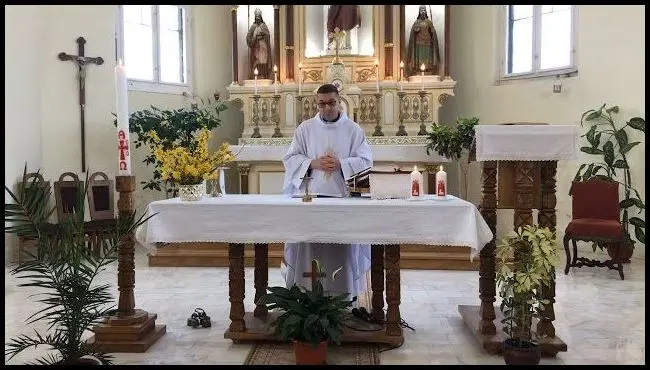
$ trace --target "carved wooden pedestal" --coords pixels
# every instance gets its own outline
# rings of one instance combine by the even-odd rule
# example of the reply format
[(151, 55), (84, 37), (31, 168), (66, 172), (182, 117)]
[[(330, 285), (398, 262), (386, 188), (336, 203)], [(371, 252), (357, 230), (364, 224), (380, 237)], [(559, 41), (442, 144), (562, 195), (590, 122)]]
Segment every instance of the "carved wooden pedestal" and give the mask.
[[(166, 325), (155, 325), (157, 315), (135, 308), (134, 288), (135, 282), (134, 249), (135, 241), (133, 233), (129, 233), (122, 241), (119, 246), (118, 273), (118, 281), (119, 299), (117, 313), (106, 318), (103, 323), (93, 327), (94, 335), (88, 342), (98, 344), (105, 352), (117, 352), (140, 353), (144, 352), (166, 332)], [(116, 176), (116, 189), (120, 194), (118, 202), (119, 217), (130, 216), (133, 212), (133, 192), (135, 188), (135, 176)]]
[[(378, 318), (383, 318), (384, 292), (384, 270), (386, 285), (386, 302), (387, 306), (385, 330), (364, 332), (343, 329), (342, 342), (352, 342), (383, 343), (391, 345), (398, 345), (403, 343), (404, 339), (401, 326), (400, 306), (400, 254), (399, 245), (373, 245), (371, 255), (373, 266), (371, 273), (372, 299), (372, 315)], [(225, 338), (237, 343), (245, 341), (278, 341), (280, 340), (268, 326), (279, 314), (275, 312), (267, 312), (266, 307), (262, 305), (257, 305), (253, 312), (246, 312), (244, 305), (245, 286), (244, 269), (244, 246), (240, 244), (231, 244), (229, 250), (229, 293), (231, 305), (230, 316), (231, 324), (224, 334)], [(266, 293), (268, 278), (267, 249), (266, 244), (255, 244), (255, 296), (256, 300)], [(383, 264), (385, 252), (385, 269)]]
[[(480, 251), (479, 282), (479, 297), (481, 301), (481, 306), (458, 305), (459, 312), (465, 323), (469, 327), (484, 349), (490, 353), (496, 354), (503, 352), (503, 341), (506, 337), (503, 332), (501, 322), (502, 316), (499, 310), (494, 305), (496, 294), (495, 269), (495, 241), (494, 239)], [(535, 164), (541, 166), (541, 205), (538, 215), (538, 224), (543, 227), (548, 227), (555, 231), (556, 221), (555, 208), (556, 204), (555, 187), (555, 178), (557, 165), (556, 161), (535, 162), (527, 161), (515, 161), (515, 206), (514, 225), (515, 229), (526, 224), (532, 224), (533, 192), (533, 172)], [(540, 338), (540, 346), (543, 356), (554, 356), (561, 351), (567, 351), (567, 344), (555, 335), (555, 329), (552, 322), (555, 318), (553, 304), (555, 300), (555, 279), (553, 279), (552, 287), (542, 294), (552, 302), (546, 306), (548, 319), (537, 322), (536, 330)], [(496, 237), (496, 218), (497, 199), (496, 195), (497, 175), (497, 161), (485, 161), (483, 165), (482, 179), (483, 187), (483, 196), (480, 212)]]

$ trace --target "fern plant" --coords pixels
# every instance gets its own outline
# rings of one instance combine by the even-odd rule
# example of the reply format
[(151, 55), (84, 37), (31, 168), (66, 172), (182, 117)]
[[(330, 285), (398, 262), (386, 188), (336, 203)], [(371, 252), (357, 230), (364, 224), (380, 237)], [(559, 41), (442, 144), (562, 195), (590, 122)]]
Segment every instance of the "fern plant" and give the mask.
[[(634, 241), (630, 229), (634, 228), (634, 237), (640, 244), (645, 244), (645, 223), (644, 216), (645, 204), (642, 200), (639, 192), (633, 185), (628, 158), (632, 150), (642, 142), (638, 141), (630, 141), (628, 129), (632, 129), (645, 133), (645, 120), (640, 117), (633, 117), (623, 125), (617, 124), (614, 115), (619, 113), (619, 107), (603, 104), (600, 108), (588, 110), (582, 114), (581, 125), (591, 125), (588, 131), (581, 136), (587, 140), (588, 146), (583, 146), (579, 149), (583, 152), (601, 158), (590, 163), (581, 164), (575, 176), (574, 181), (585, 181), (594, 178), (617, 182), (623, 186), (622, 198), (619, 204), (621, 211), (621, 221), (629, 247), (634, 248)], [(637, 215), (632, 215), (634, 211)]]
[[(104, 317), (114, 308), (110, 285), (98, 283), (97, 278), (104, 269), (116, 260), (118, 246), (125, 236), (147, 220), (141, 216), (137, 220), (135, 214), (118, 218), (107, 239), (102, 241), (99, 256), (95, 256), (86, 245), (84, 227), (84, 212), (81, 206), (66, 223), (59, 225), (48, 224), (46, 215), (51, 214), (48, 192), (34, 190), (46, 188), (41, 179), (35, 178), (29, 182), (24, 175), (22, 184), (16, 195), (5, 184), (5, 189), (14, 202), (5, 204), (5, 232), (29, 237), (37, 241), (37, 253), (27, 252), (32, 258), (10, 271), (23, 281), (19, 286), (36, 288), (42, 291), (37, 302), (44, 306), (27, 319), (28, 324), (43, 321), (48, 324), (46, 335), (37, 331), (32, 335), (22, 334), (10, 340), (5, 347), (5, 355), (8, 360), (27, 349), (45, 346), (58, 352), (36, 360), (35, 364), (54, 364), (63, 365), (78, 364), (83, 357), (92, 356), (104, 364), (112, 364), (112, 356), (94, 344), (85, 341), (82, 336), (93, 326), (102, 322)], [(88, 186), (88, 177), (78, 194), (78, 204), (83, 204)]]

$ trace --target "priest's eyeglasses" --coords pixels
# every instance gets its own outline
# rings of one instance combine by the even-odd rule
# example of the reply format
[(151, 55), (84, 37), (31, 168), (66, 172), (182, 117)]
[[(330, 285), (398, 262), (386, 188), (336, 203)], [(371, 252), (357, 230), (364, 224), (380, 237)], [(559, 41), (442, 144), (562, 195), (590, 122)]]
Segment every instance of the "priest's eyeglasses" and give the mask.
[(317, 104), (318, 108), (325, 108), (326, 106), (335, 107), (338, 102), (339, 101), (333, 100), (326, 102), (318, 102)]

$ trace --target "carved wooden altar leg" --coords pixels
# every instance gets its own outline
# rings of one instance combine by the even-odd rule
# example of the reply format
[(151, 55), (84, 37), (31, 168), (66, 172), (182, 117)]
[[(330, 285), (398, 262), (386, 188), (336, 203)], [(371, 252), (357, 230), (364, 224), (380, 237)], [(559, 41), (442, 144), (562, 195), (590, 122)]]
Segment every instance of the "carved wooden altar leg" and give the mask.
[(231, 323), (229, 329), (230, 332), (242, 332), (246, 331), (244, 316), (245, 311), (244, 306), (245, 287), (244, 254), (244, 244), (231, 243), (229, 249), (229, 293), (231, 306), (230, 311), (230, 315)]
[(399, 309), (401, 292), (400, 281), (400, 245), (385, 245), (386, 271), (386, 299), (387, 303), (386, 326), (386, 334), (389, 336), (402, 336), (400, 308)]
[(248, 194), (249, 192), (249, 175), (250, 165), (246, 164), (238, 164), (238, 169), (240, 177), (240, 194)]
[[(548, 227), (554, 232), (556, 228), (556, 188), (556, 182), (555, 178), (557, 169), (557, 161), (545, 161), (540, 163), (541, 169), (541, 205), (538, 215), (538, 224), (542, 227)], [(538, 322), (537, 329), (538, 335), (542, 336), (555, 337), (555, 329), (552, 322), (555, 318), (554, 310), (555, 296), (555, 269), (553, 269), (553, 277), (550, 287), (542, 289), (542, 296), (551, 302), (545, 308), (543, 318)]]
[(514, 173), (515, 178), (514, 191), (515, 195), (514, 226), (515, 230), (526, 225), (533, 225), (532, 208), (534, 207), (533, 188), (535, 162), (529, 161), (516, 161), (514, 167)]
[(496, 334), (496, 328), (494, 322), (496, 317), (494, 307), (496, 293), (495, 256), (495, 246), (497, 217), (496, 213), (497, 201), (496, 192), (497, 170), (497, 161), (488, 161), (483, 163), (482, 174), (482, 200), (480, 210), (482, 216), (490, 228), (494, 236), (492, 240), (482, 248), (480, 254), (479, 277), (479, 297), (481, 302), (479, 310), (480, 319), (478, 330), (480, 334), (488, 335), (492, 335)]
[(255, 244), (255, 264), (254, 271), (255, 299), (256, 307), (254, 311), (254, 317), (266, 317), (268, 310), (265, 304), (258, 304), (258, 302), (266, 293), (268, 282), (268, 244)]
[(372, 309), (371, 314), (375, 319), (384, 320), (384, 245), (372, 245), (371, 250), (371, 278), (372, 300)]

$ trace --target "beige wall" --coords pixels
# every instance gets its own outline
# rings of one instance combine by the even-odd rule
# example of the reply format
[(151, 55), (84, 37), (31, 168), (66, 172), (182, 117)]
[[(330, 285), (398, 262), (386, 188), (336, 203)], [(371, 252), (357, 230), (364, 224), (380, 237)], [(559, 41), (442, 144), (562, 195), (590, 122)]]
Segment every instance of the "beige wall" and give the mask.
[[(620, 105), (622, 120), (637, 116), (645, 117), (645, 10), (643, 6), (578, 6), (577, 41), (578, 75), (562, 80), (563, 90), (561, 94), (552, 93), (553, 77), (496, 84), (497, 58), (497, 33), (498, 6), (475, 6), (451, 6), (451, 75), (457, 82), (456, 95), (444, 109), (443, 115), (447, 123), (454, 120), (456, 115), (479, 116), (481, 124), (496, 124), (504, 122), (546, 122), (550, 124), (579, 124), (581, 113), (591, 108), (596, 108), (604, 103)], [(558, 163), (557, 184), (557, 219), (558, 231), (562, 232), (570, 219), (571, 207), (568, 189), (579, 165), (593, 159), (582, 152), (578, 160)], [(632, 168), (631, 173), (635, 184), (645, 201), (645, 145), (639, 145), (629, 159)], [(477, 166), (473, 165), (470, 199), (476, 203), (480, 200), (480, 173)], [(512, 225), (512, 211), (498, 211), (498, 233), (501, 237)], [(644, 136), (635, 130), (631, 139), (644, 141)], [(635, 256), (644, 256), (645, 246), (635, 249)]]
[[(83, 35), (87, 41), (85, 52), (87, 56), (102, 56), (106, 62), (101, 66), (89, 66), (86, 77), (86, 146), (87, 166), (92, 171), (104, 171), (111, 177), (115, 175), (117, 154), (112, 112), (115, 112), (114, 61), (115, 52), (114, 37), (117, 12), (117, 5), (73, 6), (5, 6), (5, 107), (6, 156), (5, 165), (5, 184), (13, 187), (22, 174), (25, 160), (30, 171), (41, 168), (47, 179), (52, 179), (67, 171), (80, 173), (80, 144), (78, 90), (75, 65), (70, 62), (62, 62), (57, 59), (58, 52), (77, 53), (76, 38)], [(194, 92), (205, 98), (218, 90), (225, 99), (225, 88), (231, 81), (231, 38), (229, 25), (230, 6), (195, 6), (191, 13), (191, 25), (194, 37), (192, 44), (196, 52), (194, 60)], [(172, 109), (184, 106), (185, 98), (179, 95), (129, 92), (129, 112), (152, 106)], [(222, 127), (215, 130), (211, 146), (215, 147), (225, 140), (235, 143), (241, 132), (241, 114), (232, 108), (222, 114)], [(144, 147), (133, 151), (132, 166), (138, 182), (150, 178), (153, 169), (145, 167), (142, 161), (146, 152)], [(142, 211), (150, 200), (163, 198), (163, 193), (137, 189), (136, 194), (136, 207)], [(9, 239), (11, 247), (6, 248), (6, 259), (12, 260), (16, 257), (15, 243)], [(237, 189), (235, 176), (230, 176), (228, 190)]]

